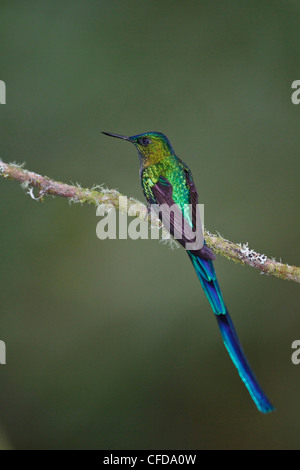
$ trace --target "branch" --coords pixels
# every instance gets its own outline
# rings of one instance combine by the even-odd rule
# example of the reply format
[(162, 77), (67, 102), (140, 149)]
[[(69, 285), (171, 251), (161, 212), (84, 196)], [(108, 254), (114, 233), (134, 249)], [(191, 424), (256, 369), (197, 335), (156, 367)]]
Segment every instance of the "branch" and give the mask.
[[(55, 181), (49, 178), (27, 170), (16, 164), (6, 164), (0, 160), (0, 176), (7, 179), (18, 181), (31, 197), (36, 200), (43, 201), (45, 195), (59, 196), (67, 198), (71, 202), (75, 202), (91, 204), (98, 206), (104, 204), (110, 204), (116, 209), (127, 212), (130, 216), (134, 213), (139, 212), (138, 217), (143, 220), (148, 219), (151, 223), (152, 227), (158, 227), (163, 229), (159, 219), (148, 214), (146, 206), (133, 198), (118, 198), (122, 196), (117, 190), (109, 190), (99, 186), (89, 189), (85, 189), (78, 186), (71, 185)], [(281, 263), (269, 258), (250, 249), (247, 244), (237, 244), (204, 230), (204, 234), (207, 245), (212, 248), (214, 252), (243, 265), (248, 265), (258, 269), (262, 273), (274, 276), (282, 279), (291, 280), (300, 284), (300, 268)], [(37, 196), (34, 195), (33, 188), (38, 190)], [(123, 205), (120, 201), (126, 200), (126, 204)]]

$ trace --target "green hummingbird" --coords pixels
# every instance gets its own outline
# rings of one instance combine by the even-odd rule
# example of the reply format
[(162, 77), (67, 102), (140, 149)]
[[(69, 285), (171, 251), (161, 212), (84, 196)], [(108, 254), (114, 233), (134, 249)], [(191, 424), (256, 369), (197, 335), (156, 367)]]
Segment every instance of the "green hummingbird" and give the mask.
[[(121, 135), (102, 132), (107, 135), (128, 141), (134, 144), (138, 152), (140, 167), (139, 175), (144, 194), (149, 206), (173, 208), (173, 216), (169, 216), (167, 227), (170, 232), (186, 250), (217, 320), (225, 346), (241, 378), (248, 390), (259, 411), (266, 413), (274, 409), (259, 384), (250, 367), (239, 340), (232, 321), (224, 302), (221, 290), (218, 283), (213, 263), (215, 256), (212, 251), (206, 246), (205, 241), (201, 235), (201, 222), (198, 213), (198, 194), (190, 169), (181, 159), (177, 157), (168, 138), (160, 132), (148, 132), (128, 137)], [(162, 209), (159, 214), (164, 226), (166, 221), (166, 210)], [(198, 236), (198, 243), (194, 243)]]

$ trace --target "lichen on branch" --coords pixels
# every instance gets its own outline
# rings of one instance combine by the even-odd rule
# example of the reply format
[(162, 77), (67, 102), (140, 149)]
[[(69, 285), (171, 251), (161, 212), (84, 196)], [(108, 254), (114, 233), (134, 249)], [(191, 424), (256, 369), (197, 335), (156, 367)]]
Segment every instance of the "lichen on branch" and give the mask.
[[(60, 182), (27, 170), (21, 165), (13, 163), (7, 164), (0, 160), (0, 176), (5, 179), (18, 181), (26, 192), (33, 199), (39, 201), (43, 201), (45, 197), (49, 195), (67, 198), (71, 202), (76, 202), (84, 204), (92, 204), (96, 206), (104, 204), (110, 204), (117, 210), (126, 210), (129, 215), (131, 215), (133, 206), (138, 213), (138, 217), (144, 220), (147, 218), (153, 227), (161, 227), (161, 223), (158, 217), (148, 214), (146, 206), (142, 203), (131, 197), (127, 197), (127, 203), (124, 207), (120, 207), (120, 196), (123, 196), (118, 191), (106, 189), (101, 186), (97, 186), (90, 189), (86, 188), (82, 188), (78, 185), (72, 185)], [(207, 244), (214, 252), (243, 265), (248, 265), (257, 269), (262, 273), (284, 279), (300, 283), (300, 267), (284, 264), (257, 252), (249, 248), (247, 243), (245, 244), (234, 243), (204, 229), (204, 236)]]

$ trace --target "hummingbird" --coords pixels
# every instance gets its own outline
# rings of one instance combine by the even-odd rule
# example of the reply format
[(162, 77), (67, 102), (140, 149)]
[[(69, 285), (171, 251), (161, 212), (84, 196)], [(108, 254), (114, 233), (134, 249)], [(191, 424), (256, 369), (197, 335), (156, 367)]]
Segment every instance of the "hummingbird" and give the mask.
[[(243, 350), (225, 303), (216, 275), (213, 263), (215, 256), (213, 252), (206, 244), (201, 234), (201, 219), (197, 216), (198, 206), (198, 193), (189, 167), (176, 155), (168, 138), (160, 132), (147, 132), (129, 137), (121, 135), (103, 132), (103, 134), (133, 143), (137, 150), (140, 164), (139, 174), (142, 188), (149, 207), (153, 205), (160, 207), (175, 207), (175, 215), (171, 216), (167, 227), (172, 236), (181, 231), (181, 236), (176, 239), (185, 248), (199, 280), (216, 318), (224, 344), (230, 357), (256, 406), (260, 412), (265, 413), (271, 412), (274, 408), (266, 396), (258, 382), (251, 368)], [(200, 242), (195, 245), (189, 242), (194, 240), (198, 232)], [(164, 224), (163, 211), (158, 214)], [(178, 223), (182, 218), (185, 224)]]

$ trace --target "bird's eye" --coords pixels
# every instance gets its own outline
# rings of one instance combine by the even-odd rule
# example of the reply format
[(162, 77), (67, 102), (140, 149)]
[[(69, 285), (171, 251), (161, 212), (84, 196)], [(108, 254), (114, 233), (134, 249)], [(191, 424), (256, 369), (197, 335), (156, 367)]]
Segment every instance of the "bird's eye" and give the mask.
[(145, 137), (141, 137), (138, 141), (139, 144), (143, 146), (146, 146), (150, 144), (151, 142), (151, 140), (147, 137), (143, 136)]

